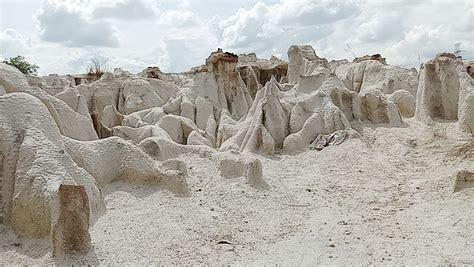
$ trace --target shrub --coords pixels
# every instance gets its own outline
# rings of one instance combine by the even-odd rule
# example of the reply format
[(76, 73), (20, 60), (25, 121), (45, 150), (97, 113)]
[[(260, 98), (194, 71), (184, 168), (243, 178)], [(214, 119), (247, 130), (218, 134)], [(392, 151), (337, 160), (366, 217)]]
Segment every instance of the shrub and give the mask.
[(108, 61), (106, 60), (100, 60), (99, 58), (95, 57), (93, 58), (91, 58), (90, 61), (87, 74), (96, 78), (97, 79), (99, 79), (103, 74), (109, 70), (108, 63)]
[(19, 55), (2, 62), (15, 67), (23, 73), (29, 75), (31, 75), (36, 76), (39, 68), (36, 64), (32, 64), (25, 60), (26, 59), (22, 56)]

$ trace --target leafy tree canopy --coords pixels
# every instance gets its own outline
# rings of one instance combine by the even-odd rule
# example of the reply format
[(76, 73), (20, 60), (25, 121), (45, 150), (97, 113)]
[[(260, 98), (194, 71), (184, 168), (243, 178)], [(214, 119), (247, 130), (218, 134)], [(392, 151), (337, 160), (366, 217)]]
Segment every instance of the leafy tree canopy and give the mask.
[(7, 64), (15, 67), (25, 74), (36, 76), (39, 68), (36, 64), (32, 64), (25, 60), (26, 59), (22, 56), (18, 55), (18, 56), (10, 58), (3, 62)]

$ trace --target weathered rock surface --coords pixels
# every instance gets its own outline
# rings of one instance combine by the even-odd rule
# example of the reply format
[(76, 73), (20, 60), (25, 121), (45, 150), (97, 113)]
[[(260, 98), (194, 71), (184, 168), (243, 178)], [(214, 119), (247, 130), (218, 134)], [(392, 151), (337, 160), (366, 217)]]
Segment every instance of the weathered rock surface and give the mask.
[(249, 54), (243, 54), (239, 55), (239, 60), (237, 66), (242, 78), (246, 85), (253, 98), (255, 97), (256, 92), (274, 77), (277, 81), (281, 82), (287, 79), (288, 64), (285, 62), (273, 56), (269, 60), (263, 59), (258, 59), (255, 53)]
[(69, 185), (60, 185), (58, 192), (59, 196), (58, 211), (56, 215), (53, 219), (51, 234), (53, 256), (60, 256), (71, 253), (78, 253), (87, 254), (92, 247), (89, 231), (90, 221), (90, 212), (89, 201), (87, 193), (83, 186)]
[(416, 107), (416, 117), (420, 120), (429, 124), (433, 124), (435, 120), (451, 120), (458, 121), (460, 130), (474, 135), (474, 80), (468, 73), (462, 61), (452, 54), (447, 53), (443, 53), (437, 55), (434, 59), (429, 61), (422, 66), (420, 74), (420, 79), (418, 87)]
[(87, 193), (91, 212), (91, 218), (96, 218), (105, 208), (103, 198), (94, 178), (76, 164), (66, 151), (59, 129), (49, 113), (45, 105), (38, 99), (26, 93), (10, 93), (0, 97), (0, 153), (3, 159), (2, 163), (1, 174), (3, 185), (2, 199), (5, 204), (4, 217), (4, 223), (10, 224), (16, 232), (33, 237), (43, 237), (49, 234), (51, 229), (51, 218), (57, 211), (54, 203), (58, 193), (58, 189), (61, 184), (83, 185)]
[(297, 84), (300, 80), (300, 76), (304, 76), (313, 75), (320, 73), (329, 74), (329, 64), (327, 60), (323, 58), (318, 57), (312, 47), (308, 45), (302, 46), (291, 46), (288, 51), (289, 64), (288, 67), (288, 79), (289, 83), (293, 84)]
[(63, 101), (48, 94), (40, 88), (36, 88), (30, 87), (26, 78), (22, 73), (15, 68), (3, 63), (0, 63), (0, 85), (4, 88), (6, 93), (23, 92), (34, 96), (42, 101), (55, 121), (61, 133), (72, 138), (80, 140), (92, 140), (97, 139), (97, 135), (94, 130), (90, 118), (86, 117), (75, 111)]

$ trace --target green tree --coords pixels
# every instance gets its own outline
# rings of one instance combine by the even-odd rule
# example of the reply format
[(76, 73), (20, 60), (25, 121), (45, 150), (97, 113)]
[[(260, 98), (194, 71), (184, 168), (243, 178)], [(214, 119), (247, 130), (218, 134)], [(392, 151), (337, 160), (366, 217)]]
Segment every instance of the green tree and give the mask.
[(3, 62), (7, 64), (15, 67), (25, 74), (36, 76), (39, 68), (36, 64), (32, 64), (25, 60), (26, 59), (22, 56), (18, 55), (18, 56), (10, 58)]

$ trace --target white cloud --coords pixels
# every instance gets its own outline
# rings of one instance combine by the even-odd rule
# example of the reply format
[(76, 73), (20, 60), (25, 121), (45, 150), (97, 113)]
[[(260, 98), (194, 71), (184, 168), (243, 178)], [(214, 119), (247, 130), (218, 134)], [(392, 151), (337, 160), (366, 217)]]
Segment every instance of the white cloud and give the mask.
[(55, 43), (60, 43), (69, 47), (82, 47), (91, 46), (116, 47), (120, 44), (116, 34), (117, 30), (111, 23), (104, 21), (95, 21), (87, 18), (84, 12), (87, 6), (79, 2), (55, 1), (50, 0), (48, 1), (43, 1), (41, 7), (37, 12), (35, 16), (40, 30), (40, 36), (42, 40)]
[(24, 37), (12, 29), (7, 29), (0, 32), (0, 45), (2, 56), (7, 57), (13, 57), (19, 55), (23, 55), (26, 50), (27, 50), (28, 46), (28, 40)]
[(220, 42), (221, 46), (227, 49), (232, 49), (238, 52), (256, 52), (261, 55), (268, 56), (285, 51), (293, 44), (299, 44), (308, 43), (313, 44), (318, 40), (331, 34), (334, 24), (337, 22), (359, 13), (359, 7), (350, 1), (346, 2), (342, 1), (317, 1), (305, 0), (293, 1), (286, 0), (270, 5), (258, 1), (251, 9), (239, 9), (236, 14), (223, 19), (217, 14), (207, 23)]
[(180, 39), (171, 39), (165, 41), (166, 46), (165, 48), (167, 52), (165, 60), (168, 64), (167, 71), (174, 72), (178, 72), (188, 70), (193, 67), (200, 65), (205, 64), (205, 60), (213, 50), (216, 50), (209, 45), (206, 39), (200, 38), (195, 39), (190, 39), (186, 40)]
[(352, 57), (344, 50), (346, 42), (350, 45), (357, 56), (379, 53), (386, 57), (389, 64), (401, 65), (407, 67), (419, 67), (420, 63), (431, 59), (439, 52), (452, 52), (454, 43), (461, 42), (468, 52), (463, 55), (466, 59), (473, 58), (474, 21), (469, 18), (473, 4), (461, 2), (457, 4), (446, 1), (370, 1), (360, 4), (361, 13), (357, 16), (340, 22), (334, 27), (334, 32), (317, 42), (315, 46), (321, 49), (320, 54), (331, 59)]
[(357, 43), (372, 42), (376, 42), (390, 40), (395, 40), (400, 39), (403, 35), (403, 27), (402, 23), (401, 18), (396, 12), (388, 12), (384, 13), (378, 12), (372, 15), (370, 15), (364, 12), (364, 15), (367, 15), (368, 19), (363, 21), (358, 28), (356, 32), (357, 34)]
[(97, 19), (107, 18), (111, 18), (127, 20), (135, 20), (151, 18), (155, 16), (155, 10), (158, 8), (152, 4), (154, 3), (146, 2), (139, 0), (124, 0), (120, 1), (116, 1), (113, 5), (110, 5), (110, 2), (105, 2), (97, 6), (92, 13), (92, 16)]
[(193, 27), (201, 23), (199, 18), (197, 14), (189, 10), (185, 9), (178, 9), (176, 10), (169, 10), (164, 12), (159, 15), (159, 19), (156, 25), (163, 27), (174, 27), (178, 28)]

